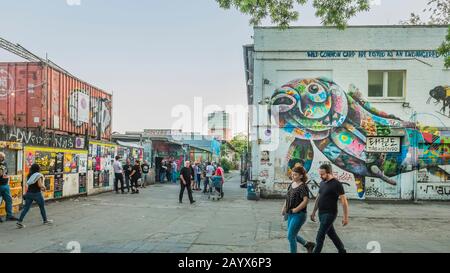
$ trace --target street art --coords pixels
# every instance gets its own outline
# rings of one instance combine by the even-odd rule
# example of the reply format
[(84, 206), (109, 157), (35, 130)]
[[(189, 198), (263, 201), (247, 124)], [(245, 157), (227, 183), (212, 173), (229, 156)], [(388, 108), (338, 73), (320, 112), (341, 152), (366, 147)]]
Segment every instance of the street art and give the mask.
[(269, 151), (262, 151), (261, 154), (261, 164), (266, 164), (270, 162)]
[[(450, 181), (450, 174), (440, 167), (450, 164), (449, 146), (450, 138), (435, 128), (428, 128), (399, 118), (376, 109), (362, 97), (361, 93), (354, 86), (347, 92), (331, 80), (324, 78), (300, 79), (289, 82), (274, 92), (271, 100), (272, 106), (268, 113), (277, 117), (277, 126), (295, 138), (287, 152), (288, 169), (286, 174), (288, 178), (292, 169), (297, 163), (303, 165), (308, 172), (311, 168), (315, 156), (313, 146), (334, 165), (345, 171), (353, 174), (358, 196), (363, 199), (366, 191), (365, 177), (378, 178), (391, 185), (397, 185), (397, 176), (410, 171), (426, 169), (432, 175), (442, 177), (446, 181)], [(370, 153), (366, 151), (367, 137), (401, 137), (401, 148), (399, 153)], [(417, 159), (414, 155), (419, 155)]]
[(92, 124), (95, 126), (100, 128), (102, 132), (105, 132), (111, 126), (112, 108), (111, 106), (112, 104), (110, 100), (99, 98), (93, 98), (95, 97), (91, 98), (91, 116)]
[(85, 123), (89, 123), (89, 96), (86, 90), (76, 89), (72, 91), (72, 92), (69, 98), (69, 116), (72, 122), (77, 126), (81, 126)]
[(438, 86), (436, 87), (430, 91), (430, 97), (427, 102), (427, 104), (430, 104), (431, 100), (434, 99), (434, 104), (436, 105), (440, 103), (442, 103), (442, 107), (441, 108), (438, 112), (444, 115), (446, 115), (446, 111), (448, 107), (449, 110), (448, 115), (450, 118), (450, 86)]
[(4, 69), (0, 69), (0, 99), (6, 99), (9, 93), (10, 94), (14, 89), (14, 81), (11, 75)]

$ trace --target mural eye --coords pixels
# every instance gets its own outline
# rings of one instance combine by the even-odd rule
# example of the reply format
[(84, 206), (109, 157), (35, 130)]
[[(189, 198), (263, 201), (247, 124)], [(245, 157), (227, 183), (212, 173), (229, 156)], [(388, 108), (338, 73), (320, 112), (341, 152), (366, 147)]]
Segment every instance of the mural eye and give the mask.
[(309, 92), (313, 94), (315, 94), (319, 92), (319, 86), (315, 84), (311, 85), (309, 87)]

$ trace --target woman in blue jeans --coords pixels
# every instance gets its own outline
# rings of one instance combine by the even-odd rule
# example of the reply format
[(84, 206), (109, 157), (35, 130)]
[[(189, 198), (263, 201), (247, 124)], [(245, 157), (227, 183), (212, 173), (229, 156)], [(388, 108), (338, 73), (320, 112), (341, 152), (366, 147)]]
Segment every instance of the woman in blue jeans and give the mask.
[(25, 204), (22, 212), (17, 223), (17, 228), (24, 228), (23, 221), (30, 208), (34, 200), (38, 204), (44, 224), (47, 225), (52, 225), (53, 221), (47, 219), (44, 202), (45, 203), (42, 192), (46, 190), (44, 183), (44, 178), (42, 174), (40, 174), (40, 167), (38, 164), (34, 164), (30, 167), (30, 171), (27, 177), (27, 182), (28, 188), (27, 192), (24, 196)]
[(282, 215), (286, 217), (287, 215), (288, 227), (288, 238), (291, 253), (297, 253), (297, 243), (299, 243), (307, 249), (308, 253), (312, 253), (315, 246), (314, 243), (305, 241), (299, 234), (301, 228), (306, 221), (307, 215), (307, 207), (309, 200), (309, 190), (306, 184), (307, 178), (306, 170), (302, 167), (294, 167), (292, 171), (292, 184), (289, 186), (286, 198), (282, 211)]

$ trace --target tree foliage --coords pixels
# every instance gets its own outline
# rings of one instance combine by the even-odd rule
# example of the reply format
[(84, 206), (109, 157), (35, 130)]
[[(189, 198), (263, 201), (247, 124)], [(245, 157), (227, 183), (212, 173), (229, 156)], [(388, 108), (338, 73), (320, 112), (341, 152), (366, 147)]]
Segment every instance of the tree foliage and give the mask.
[[(263, 19), (269, 17), (273, 23), (282, 28), (287, 28), (293, 22), (299, 19), (300, 14), (296, 6), (297, 5), (303, 6), (309, 1), (305, 0), (216, 0), (219, 4), (221, 8), (228, 9), (234, 7), (244, 14), (251, 15), (250, 23), (253, 25), (259, 25)], [(359, 12), (370, 10), (370, 0), (313, 0), (313, 6), (316, 10), (316, 16), (322, 19), (322, 24), (329, 26), (336, 26), (341, 29), (345, 28), (348, 20)]]

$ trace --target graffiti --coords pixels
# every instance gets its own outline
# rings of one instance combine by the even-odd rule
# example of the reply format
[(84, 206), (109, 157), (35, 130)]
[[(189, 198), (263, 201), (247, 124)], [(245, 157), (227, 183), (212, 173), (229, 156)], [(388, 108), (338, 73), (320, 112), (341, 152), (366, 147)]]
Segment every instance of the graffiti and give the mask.
[(262, 170), (261, 172), (260, 170), (259, 177), (262, 178), (268, 178), (269, 176), (269, 171), (267, 170)]
[(101, 130), (101, 132), (105, 132), (107, 129), (111, 127), (112, 115), (111, 111), (112, 109), (111, 104), (112, 104), (110, 100), (99, 98), (91, 98), (91, 116), (92, 124)]
[(427, 104), (430, 104), (431, 100), (431, 99), (435, 99), (434, 104), (436, 105), (442, 102), (442, 106), (439, 112), (445, 115), (446, 108), (447, 109), (448, 107), (449, 111), (448, 115), (450, 118), (450, 86), (438, 86), (436, 87), (430, 91), (430, 97), (427, 102)]
[(14, 142), (18, 142), (28, 146), (33, 146), (48, 147), (66, 149), (85, 149), (85, 143), (83, 138), (76, 137), (63, 135), (59, 135), (52, 133), (42, 131), (38, 129), (26, 129), (13, 127), (3, 126), (0, 129), (0, 140), (5, 141)]
[(374, 197), (381, 198), (385, 197), (383, 193), (377, 188), (373, 186), (370, 186), (366, 188), (366, 195), (370, 197)]
[(420, 187), (426, 194), (433, 193), (440, 195), (450, 196), (450, 185), (425, 185)]
[(11, 75), (4, 69), (0, 69), (0, 99), (7, 99), (5, 98), (9, 95), (8, 94), (12, 93), (15, 87), (14, 86), (14, 81)]
[[(289, 166), (286, 174), (288, 177), (292, 169), (298, 162), (302, 162), (308, 172), (311, 168), (311, 164), (315, 156), (313, 146), (317, 148), (332, 164), (354, 175), (358, 196), (362, 199), (366, 191), (365, 181), (366, 177), (378, 178), (391, 185), (397, 185), (397, 181), (393, 177), (412, 170), (423, 169), (450, 179), (450, 175), (439, 167), (450, 164), (450, 157), (442, 151), (426, 151), (427, 146), (443, 145), (447, 138), (441, 138), (441, 133), (437, 131), (428, 132), (419, 128), (417, 124), (402, 120), (397, 117), (378, 110), (371, 106), (354, 86), (350, 87), (350, 92), (346, 92), (334, 82), (323, 77), (315, 79), (300, 79), (292, 81), (275, 90), (271, 100), (272, 106), (269, 114), (278, 113), (278, 126), (295, 138), (289, 149), (287, 157)], [(399, 153), (384, 152), (378, 153), (368, 153), (367, 148), (367, 141), (370, 136), (380, 137), (389, 137), (402, 136)], [(415, 152), (419, 152), (419, 161), (410, 155)]]

